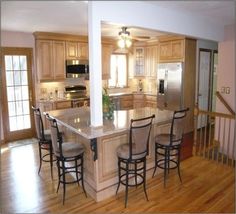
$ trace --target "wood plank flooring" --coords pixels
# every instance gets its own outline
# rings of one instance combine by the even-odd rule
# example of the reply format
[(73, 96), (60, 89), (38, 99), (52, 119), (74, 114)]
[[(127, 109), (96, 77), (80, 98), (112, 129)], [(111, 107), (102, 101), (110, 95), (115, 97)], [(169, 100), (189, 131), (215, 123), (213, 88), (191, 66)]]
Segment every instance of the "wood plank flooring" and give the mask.
[(124, 191), (104, 201), (97, 203), (89, 196), (86, 198), (81, 188), (76, 185), (67, 185), (65, 206), (62, 205), (62, 188), (56, 194), (57, 182), (57, 174), (56, 167), (54, 167), (54, 180), (51, 181), (49, 165), (44, 162), (40, 175), (38, 175), (38, 149), (36, 141), (32, 144), (30, 140), (22, 143), (10, 144), (2, 146), (1, 151), (1, 213), (165, 213), (228, 213), (235, 213), (235, 169), (231, 167), (226, 166), (197, 157), (192, 157), (181, 162), (181, 170), (183, 183), (181, 185), (176, 171), (171, 171), (168, 178), (166, 189), (163, 185), (163, 175), (159, 174), (147, 181), (147, 191), (150, 201), (146, 201), (142, 187), (129, 189), (128, 203), (128, 207), (124, 209)]

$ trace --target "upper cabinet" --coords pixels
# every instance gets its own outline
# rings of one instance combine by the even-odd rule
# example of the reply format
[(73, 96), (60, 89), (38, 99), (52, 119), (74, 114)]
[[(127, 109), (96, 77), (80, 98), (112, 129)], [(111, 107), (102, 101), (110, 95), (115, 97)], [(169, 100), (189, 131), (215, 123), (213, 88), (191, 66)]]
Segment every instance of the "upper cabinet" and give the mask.
[(138, 77), (141, 76), (145, 76), (145, 48), (143, 47), (135, 47), (134, 50), (134, 76)]
[(167, 62), (180, 61), (184, 61), (184, 39), (174, 39), (176, 40), (166, 41), (161, 41), (159, 45), (159, 62)]
[[(38, 80), (41, 82), (50, 81), (56, 81), (65, 80), (65, 65), (66, 59), (89, 59), (88, 40), (86, 36), (79, 36), (73, 35), (52, 33), (46, 32), (35, 32), (34, 34), (36, 43), (35, 44), (37, 71)], [(110, 59), (113, 49), (113, 45), (114, 41), (106, 38), (102, 38), (102, 79), (110, 79)]]
[(67, 41), (66, 44), (66, 58), (69, 59), (79, 58), (80, 59), (88, 59), (89, 55), (88, 54), (88, 45), (87, 43), (75, 42)]
[(147, 46), (145, 49), (145, 76), (152, 79), (153, 77), (154, 79), (156, 78), (158, 57), (158, 45), (153, 45), (151, 46)]
[(110, 65), (111, 57), (113, 49), (113, 46), (112, 45), (104, 44), (102, 46), (102, 78), (103, 80), (111, 78), (110, 77)]
[(61, 80), (65, 79), (65, 42), (63, 41), (43, 40), (36, 40), (36, 59), (37, 69), (38, 79), (41, 81), (46, 81)]

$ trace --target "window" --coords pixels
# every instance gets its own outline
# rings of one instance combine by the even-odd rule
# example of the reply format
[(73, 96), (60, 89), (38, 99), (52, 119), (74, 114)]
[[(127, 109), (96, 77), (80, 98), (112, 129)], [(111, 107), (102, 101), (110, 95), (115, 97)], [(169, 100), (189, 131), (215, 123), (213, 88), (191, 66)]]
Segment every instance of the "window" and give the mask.
[(108, 81), (108, 87), (126, 87), (127, 85), (127, 58), (125, 54), (113, 54), (111, 55), (110, 74), (110, 78)]

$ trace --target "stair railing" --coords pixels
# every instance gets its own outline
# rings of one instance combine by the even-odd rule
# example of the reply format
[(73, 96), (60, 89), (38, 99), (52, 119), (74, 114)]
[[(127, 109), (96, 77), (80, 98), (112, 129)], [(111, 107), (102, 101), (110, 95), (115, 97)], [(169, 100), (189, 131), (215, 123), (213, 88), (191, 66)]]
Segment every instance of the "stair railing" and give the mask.
[[(236, 157), (235, 146), (236, 142), (235, 135), (235, 115), (227, 114), (216, 112), (210, 112), (201, 110), (196, 107), (194, 111), (195, 118), (194, 139), (194, 148), (193, 153), (196, 155), (223, 163), (228, 165), (235, 166), (235, 161)], [(201, 123), (201, 126), (197, 125)]]

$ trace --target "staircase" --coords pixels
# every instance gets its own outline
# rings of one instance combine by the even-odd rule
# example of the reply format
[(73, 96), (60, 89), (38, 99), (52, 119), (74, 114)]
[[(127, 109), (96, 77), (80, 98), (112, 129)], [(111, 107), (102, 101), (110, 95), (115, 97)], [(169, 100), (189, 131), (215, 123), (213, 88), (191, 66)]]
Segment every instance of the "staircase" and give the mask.
[[(236, 149), (235, 128), (235, 114), (233, 110), (229, 110), (229, 105), (226, 103), (228, 109), (230, 114), (221, 113), (217, 112), (211, 112), (202, 110), (196, 107), (194, 111), (195, 122), (194, 135), (194, 144), (193, 151), (194, 155), (201, 156), (210, 160), (217, 161), (219, 163), (226, 164), (234, 167), (235, 165), (236, 154), (235, 149)], [(220, 100), (223, 100), (222, 96)]]

